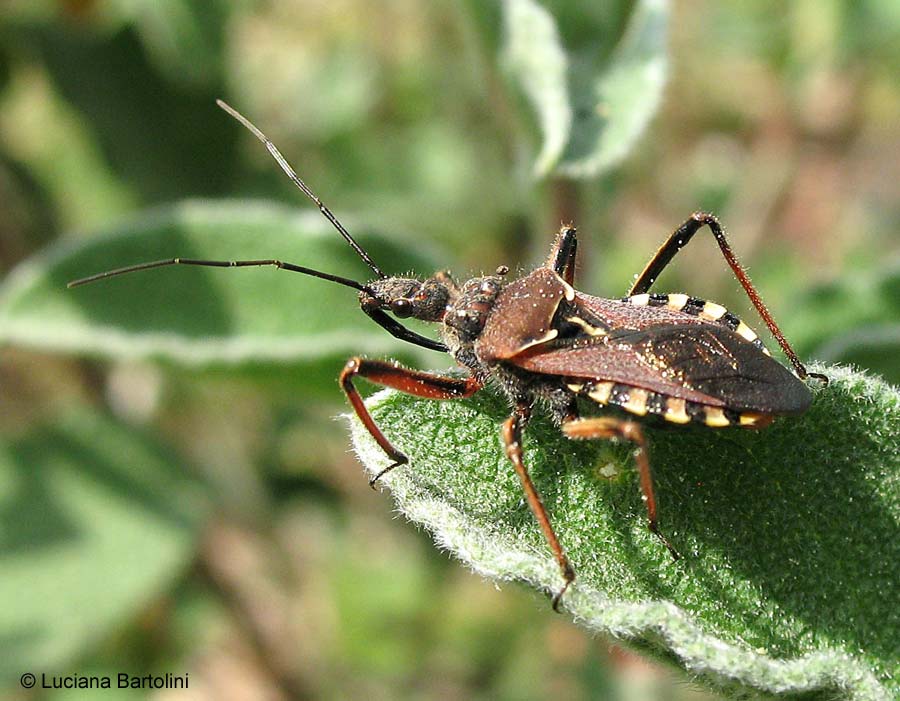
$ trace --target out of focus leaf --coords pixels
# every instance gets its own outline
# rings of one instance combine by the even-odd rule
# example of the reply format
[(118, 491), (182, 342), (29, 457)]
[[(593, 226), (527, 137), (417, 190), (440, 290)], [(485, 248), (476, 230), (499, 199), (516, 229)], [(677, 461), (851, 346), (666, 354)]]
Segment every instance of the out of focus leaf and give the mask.
[(613, 51), (599, 44), (597, 38), (574, 27), (567, 35), (562, 35), (552, 13), (536, 0), (506, 0), (504, 4), (506, 33), (504, 56), (508, 70), (537, 114), (544, 141), (534, 169), (541, 175), (551, 172), (578, 178), (592, 177), (623, 159), (643, 131), (659, 105), (666, 79), (668, 6), (667, 0), (638, 0)]
[(0, 259), (5, 263), (24, 258), (26, 252), (35, 249), (51, 240), (57, 231), (57, 223), (44, 193), (30, 173), (18, 162), (0, 154), (0, 197), (4, 203), (4, 210), (0, 220), (0, 228), (4, 234), (0, 238)]
[(858, 271), (835, 280), (817, 285), (795, 299), (791, 320), (791, 339), (801, 356), (812, 357), (831, 362), (851, 363), (875, 371), (894, 383), (900, 382), (898, 371), (898, 329), (900, 325), (900, 260), (891, 260), (878, 271)]
[(569, 62), (553, 17), (537, 0), (504, 0), (505, 43), (503, 59), (508, 72), (520, 85), (522, 90), (536, 112), (544, 142), (534, 165), (537, 174), (546, 175), (559, 160), (570, 137), (573, 119), (567, 82)]
[(178, 577), (192, 557), (198, 532), (208, 510), (195, 484), (158, 447), (108, 419), (84, 411), (0, 447), (0, 602), (0, 640), (4, 654), (0, 658), (0, 679), (12, 682), (24, 673), (57, 669), (130, 619)]
[[(694, 678), (741, 698), (757, 698), (760, 693), (796, 698), (878, 700), (896, 699), (900, 537), (900, 393), (880, 380), (834, 366), (818, 366), (832, 382), (816, 389), (813, 407), (802, 417), (780, 419), (763, 431), (646, 428), (662, 528), (684, 557), (676, 563), (649, 530), (630, 447), (605, 441), (571, 442), (543, 416), (529, 425), (524, 442), (525, 460), (578, 577), (562, 601), (579, 623), (617, 637), (657, 657), (677, 663)], [(501, 446), (499, 425), (509, 414), (508, 404), (486, 391), (467, 401), (433, 402), (386, 390), (368, 402), (375, 420), (411, 463), (384, 476), (403, 514), (432, 530), (439, 545), (449, 549), (474, 569), (494, 578), (524, 580), (546, 591), (562, 586), (558, 567), (522, 496), (522, 490)], [(367, 470), (374, 474), (391, 463), (359, 421), (352, 421), (353, 441)]]
[[(354, 290), (321, 280), (272, 268), (219, 269), (178, 266), (131, 274), (68, 290), (65, 283), (95, 273), (147, 261), (177, 257), (226, 260), (275, 258), (351, 278), (368, 279), (373, 275), (318, 211), (298, 211), (274, 205), (244, 202), (190, 202), (143, 214), (139, 219), (73, 245), (59, 246), (15, 269), (0, 289), (0, 343), (14, 343), (46, 350), (134, 358), (157, 358), (184, 365), (230, 366), (259, 363), (311, 363), (355, 353), (385, 354), (404, 345), (376, 326), (360, 311)], [(432, 273), (436, 269), (419, 247), (387, 240), (360, 227), (352, 227), (360, 243), (386, 271)]]
[(851, 364), (879, 374), (890, 383), (900, 386), (900, 323), (858, 328), (830, 340), (818, 348), (814, 353), (815, 358), (824, 361)]
[(667, 76), (667, 40), (668, 4), (666, 0), (638, 0), (624, 34), (615, 50), (601, 70), (585, 56), (579, 56), (571, 74), (570, 83), (575, 116), (571, 139), (557, 168), (558, 173), (573, 177), (590, 178), (614, 165), (625, 156), (642, 133), (659, 106)]
[(149, 202), (169, 201), (191, 195), (218, 195), (225, 191), (232, 177), (231, 165), (235, 160), (236, 147), (243, 135), (239, 126), (216, 108), (214, 100), (225, 93), (218, 83), (205, 84), (187, 92), (153, 64), (140, 35), (128, 24), (112, 34), (80, 32), (66, 25), (24, 27), (21, 32), (31, 40), (60, 95), (82, 114), (109, 163), (125, 183), (133, 187)]
[(105, 5), (105, 13), (135, 26), (150, 54), (174, 82), (217, 83), (222, 66), (226, 25), (232, 4), (218, 0), (109, 0)]
[[(33, 180), (42, 200), (42, 209), (58, 219), (56, 228), (77, 229), (110, 219), (134, 208), (133, 193), (111, 168), (90, 127), (66, 100), (62, 100), (45, 74), (17, 65), (9, 89), (5, 94), (3, 131), (10, 155), (25, 175)], [(3, 214), (16, 222), (15, 210), (10, 207)], [(44, 239), (52, 238), (55, 229), (49, 228), (43, 232)], [(4, 203), (12, 198), (3, 196)]]

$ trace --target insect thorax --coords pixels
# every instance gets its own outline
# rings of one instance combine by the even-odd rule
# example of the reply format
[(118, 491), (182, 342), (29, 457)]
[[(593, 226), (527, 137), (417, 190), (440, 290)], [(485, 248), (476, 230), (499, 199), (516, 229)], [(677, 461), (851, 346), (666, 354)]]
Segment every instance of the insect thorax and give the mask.
[(497, 276), (487, 276), (471, 279), (464, 283), (449, 304), (443, 321), (442, 334), (451, 354), (462, 364), (479, 374), (484, 370), (475, 358), (474, 344), (481, 334), (488, 317), (503, 286), (501, 278)]

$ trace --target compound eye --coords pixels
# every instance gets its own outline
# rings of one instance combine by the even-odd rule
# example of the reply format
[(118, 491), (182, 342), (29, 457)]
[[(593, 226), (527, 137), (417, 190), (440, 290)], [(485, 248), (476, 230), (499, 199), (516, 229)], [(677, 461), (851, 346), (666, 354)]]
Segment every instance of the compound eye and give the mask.
[(391, 302), (390, 307), (393, 314), (399, 318), (409, 318), (413, 313), (413, 306), (409, 300), (403, 299), (398, 299)]

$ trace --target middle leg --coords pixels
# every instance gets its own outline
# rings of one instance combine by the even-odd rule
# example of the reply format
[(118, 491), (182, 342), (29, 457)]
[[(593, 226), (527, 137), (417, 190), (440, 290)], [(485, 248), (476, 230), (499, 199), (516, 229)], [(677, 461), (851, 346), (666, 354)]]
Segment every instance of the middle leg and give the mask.
[(531, 479), (523, 460), (522, 441), (522, 431), (531, 415), (531, 405), (519, 402), (513, 413), (502, 425), (502, 435), (507, 456), (513, 464), (522, 484), (529, 506), (539, 525), (558, 563), (564, 582), (563, 587), (552, 597), (552, 607), (558, 612), (561, 598), (575, 578), (575, 573), (550, 523), (549, 517), (538, 492)]

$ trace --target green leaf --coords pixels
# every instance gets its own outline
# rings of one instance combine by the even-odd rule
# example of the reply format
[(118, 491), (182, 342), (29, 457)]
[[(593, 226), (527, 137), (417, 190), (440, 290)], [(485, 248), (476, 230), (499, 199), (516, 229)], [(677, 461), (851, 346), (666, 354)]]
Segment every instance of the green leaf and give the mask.
[(851, 364), (879, 374), (890, 383), (900, 386), (900, 324), (885, 324), (861, 327), (835, 338), (820, 346), (815, 355), (824, 361)]
[(830, 281), (818, 284), (796, 298), (794, 305), (791, 339), (801, 356), (820, 357), (820, 348), (831, 344), (836, 336), (853, 332), (858, 329), (900, 324), (900, 258), (889, 259), (879, 270), (856, 270)]
[(179, 81), (210, 82), (218, 79), (224, 52), (224, 45), (227, 34), (225, 30), (232, 10), (231, 4), (220, 0), (112, 0), (104, 5), (106, 22), (115, 19), (124, 23), (133, 23), (151, 55), (172, 78)]
[[(173, 68), (179, 75), (177, 80), (162, 74), (135, 28), (126, 26), (117, 31), (87, 31), (85, 27), (65, 22), (17, 27), (26, 37), (42, 80), (49, 82), (32, 102), (20, 108), (25, 111), (24, 126), (9, 137), (32, 148), (22, 159), (33, 168), (32, 160), (39, 158), (41, 180), (59, 179), (45, 162), (53, 156), (52, 146), (72, 131), (82, 142), (74, 148), (63, 142), (59, 148), (70, 190), (56, 185), (50, 194), (61, 201), (55, 205), (64, 211), (75, 210), (95, 222), (115, 204), (119, 211), (133, 199), (152, 202), (171, 202), (189, 193), (199, 196), (219, 196), (233, 187), (235, 166), (239, 161), (240, 127), (216, 108), (214, 100), (224, 92), (217, 82), (192, 84), (190, 90), (184, 89), (188, 74), (208, 71), (196, 54), (182, 59), (195, 62), (192, 70)], [(111, 201), (100, 213), (86, 205), (77, 207), (65, 199), (80, 197), (82, 171), (89, 167), (108, 191), (100, 202)], [(35, 78), (23, 72), (20, 85), (33, 91)], [(31, 114), (51, 122), (50, 127), (32, 123)], [(41, 144), (38, 137), (48, 129), (52, 145)], [(61, 127), (51, 123), (58, 113), (66, 120)], [(196, 42), (184, 54), (204, 51)], [(43, 103), (50, 97), (60, 104), (49, 107)], [(106, 25), (106, 11), (97, 24)]]
[(614, 165), (624, 157), (644, 130), (658, 107), (666, 81), (668, 4), (665, 0), (639, 0), (635, 5), (625, 29), (612, 51), (597, 42), (596, 35), (583, 31), (583, 24), (593, 19), (586, 12), (581, 23), (567, 23), (568, 32), (562, 33), (552, 14), (535, 0), (505, 0), (505, 24), (504, 63), (536, 113), (544, 142), (534, 167), (539, 176), (551, 172), (577, 178), (592, 177)]
[(814, 357), (826, 362), (853, 365), (879, 374), (890, 383), (900, 384), (900, 259), (891, 258), (877, 270), (858, 270), (847, 273), (836, 279), (818, 284), (796, 298), (791, 310), (791, 340), (801, 357)]
[(592, 62), (583, 58), (573, 67), (570, 82), (576, 119), (572, 131), (572, 136), (562, 160), (557, 166), (557, 172), (574, 178), (590, 178), (616, 164), (627, 154), (658, 108), (667, 78), (667, 41), (668, 5), (666, 0), (640, 0), (636, 5), (624, 35), (608, 62), (599, 73)]
[[(313, 363), (354, 353), (386, 354), (402, 345), (360, 313), (354, 290), (310, 277), (269, 268), (220, 269), (177, 266), (131, 274), (68, 290), (65, 283), (90, 274), (141, 262), (176, 257), (226, 259), (280, 259), (348, 277), (367, 278), (373, 275), (318, 211), (298, 211), (270, 204), (231, 202), (190, 202), (146, 213), (136, 222), (123, 224), (102, 235), (56, 247), (14, 270), (0, 289), (0, 343), (14, 343), (46, 350), (93, 354), (118, 358), (151, 357), (189, 366), (230, 366), (254, 363)], [(359, 241), (387, 271), (413, 269), (430, 274), (435, 268), (409, 244), (390, 243), (365, 229), (353, 227)]]
[(192, 558), (198, 534), (208, 509), (195, 486), (175, 463), (156, 446), (110, 420), (82, 410), (51, 427), (34, 430), (31, 434), (0, 447), (0, 599), (5, 603), (0, 610), (0, 679), (14, 681), (23, 673), (56, 670), (129, 619), (180, 575)]
[[(677, 564), (646, 528), (646, 516), (628, 446), (603, 441), (569, 442), (548, 420), (538, 417), (527, 429), (524, 446), (527, 464), (578, 576), (563, 603), (577, 621), (679, 665), (695, 678), (736, 695), (764, 692), (776, 695), (817, 694), (807, 698), (832, 698), (835, 690), (854, 700), (895, 698), (900, 562), (900, 395), (895, 388), (862, 374), (831, 366), (817, 369), (832, 378), (829, 387), (815, 389), (815, 405), (801, 418), (782, 418), (763, 431), (647, 428), (662, 529), (684, 556)], [(562, 585), (558, 569), (525, 503), (516, 476), (504, 456), (498, 428), (509, 412), (503, 401), (486, 391), (465, 402), (431, 402), (385, 391), (369, 401), (374, 418), (394, 443), (410, 457), (410, 464), (384, 477), (405, 516), (433, 530), (438, 545), (449, 549), (478, 572), (500, 580), (516, 579), (553, 592)], [(369, 473), (377, 472), (390, 462), (359, 423), (352, 421), (354, 444)]]
[(509, 75), (518, 82), (525, 96), (535, 110), (543, 137), (543, 143), (534, 167), (538, 175), (547, 174), (559, 160), (570, 137), (573, 117), (567, 86), (568, 59), (552, 15), (535, 0), (504, 0), (505, 41), (503, 51), (503, 62)]

